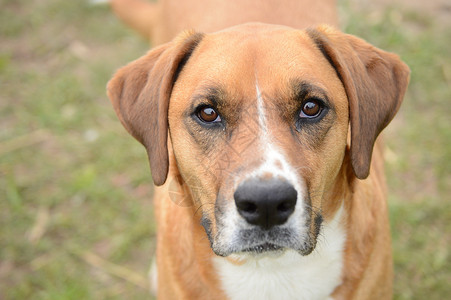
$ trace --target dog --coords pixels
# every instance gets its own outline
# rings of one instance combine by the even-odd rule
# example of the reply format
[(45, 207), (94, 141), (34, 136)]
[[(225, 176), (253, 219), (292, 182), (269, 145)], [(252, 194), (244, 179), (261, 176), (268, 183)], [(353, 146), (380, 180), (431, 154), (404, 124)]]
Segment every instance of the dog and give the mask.
[[(156, 277), (158, 299), (390, 299), (392, 295), (392, 258), (384, 173), (383, 144), (379, 135), (394, 117), (400, 106), (409, 81), (409, 67), (396, 55), (383, 51), (354, 36), (343, 33), (326, 23), (337, 25), (334, 1), (269, 1), (270, 6), (254, 0), (201, 2), (197, 1), (167, 1), (155, 4), (145, 4), (135, 0), (128, 2), (127, 10), (141, 4), (139, 12), (149, 14), (143, 23), (134, 26), (158, 45), (142, 57), (120, 69), (108, 83), (107, 93), (121, 122), (129, 133), (145, 146), (155, 187), (154, 201), (157, 226)], [(171, 40), (175, 32), (184, 29), (184, 25), (198, 29), (184, 31)]]

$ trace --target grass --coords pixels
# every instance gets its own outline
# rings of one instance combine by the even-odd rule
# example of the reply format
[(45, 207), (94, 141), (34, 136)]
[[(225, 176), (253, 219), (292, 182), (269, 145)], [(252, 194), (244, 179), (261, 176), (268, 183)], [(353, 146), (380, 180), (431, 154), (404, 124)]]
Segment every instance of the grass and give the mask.
[[(398, 53), (407, 63), (412, 71), (409, 89), (403, 105), (397, 117), (386, 130), (387, 158), (387, 178), (390, 192), (389, 199), (395, 269), (395, 299), (447, 299), (451, 290), (451, 255), (450, 251), (451, 237), (451, 144), (451, 129), (449, 119), (451, 111), (451, 60), (447, 50), (451, 44), (451, 23), (443, 24), (433, 22), (435, 17), (401, 7), (389, 7), (384, 11), (375, 12), (366, 11), (362, 12), (370, 18), (349, 18), (345, 30), (350, 33), (363, 37), (379, 47)], [(350, 15), (358, 15), (360, 11), (352, 10), (349, 5)]]
[[(148, 266), (154, 251), (154, 225), (152, 219), (152, 186), (144, 149), (128, 135), (119, 123), (105, 95), (105, 85), (114, 70), (146, 52), (148, 44), (120, 24), (107, 7), (87, 5), (84, 1), (42, 0), (38, 1), (0, 0), (0, 295), (0, 299), (147, 299), (148, 295), (145, 285)], [(450, 193), (451, 131), (449, 122), (451, 90), (451, 64), (448, 49), (451, 44), (451, 25), (437, 23), (433, 17), (418, 11), (397, 7), (389, 7), (373, 12), (346, 2), (341, 5), (344, 30), (364, 38), (380, 47), (400, 54), (412, 69), (411, 85), (401, 112), (386, 132), (387, 150), (387, 173), (390, 192), (389, 198), (396, 272), (395, 285), (395, 299), (446, 299), (451, 291), (451, 265), (450, 252), (451, 210)]]

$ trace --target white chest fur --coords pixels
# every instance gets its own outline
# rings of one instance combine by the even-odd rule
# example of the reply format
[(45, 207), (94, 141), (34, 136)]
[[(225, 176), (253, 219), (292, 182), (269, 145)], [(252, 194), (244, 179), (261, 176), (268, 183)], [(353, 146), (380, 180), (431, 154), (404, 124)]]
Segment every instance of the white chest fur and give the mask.
[(306, 299), (310, 300), (321, 299), (327, 299), (334, 290), (341, 282), (341, 276), (343, 264), (343, 252), (346, 235), (342, 221), (344, 209), (340, 209), (332, 221), (324, 224), (318, 239), (318, 243), (314, 251), (309, 256), (302, 256), (296, 252), (289, 250), (277, 257), (270, 256), (254, 258), (247, 258), (245, 263), (240, 265), (233, 264), (224, 258), (216, 257), (214, 262), (220, 276), (223, 288), (229, 298), (234, 300), (243, 299)]

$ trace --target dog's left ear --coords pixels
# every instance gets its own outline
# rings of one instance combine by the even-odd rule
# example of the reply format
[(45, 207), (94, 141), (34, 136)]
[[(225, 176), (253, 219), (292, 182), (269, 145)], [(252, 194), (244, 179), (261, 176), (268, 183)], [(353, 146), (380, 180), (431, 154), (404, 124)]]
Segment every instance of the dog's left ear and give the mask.
[(323, 25), (316, 28), (307, 30), (308, 35), (312, 38), (318, 48), (333, 66), (343, 84), (349, 101), (351, 132), (351, 161), (355, 175), (360, 179), (365, 179), (369, 174), (372, 152), (375, 141), (380, 132), (386, 127), (393, 118), (400, 106), (408, 84), (410, 71), (407, 65), (401, 61), (397, 55), (383, 51), (354, 36), (342, 33), (330, 27)]
[(173, 86), (183, 66), (202, 39), (203, 34), (188, 31), (183, 33), (171, 42), (152, 49), (149, 53), (120, 69), (109, 82), (107, 88), (107, 93), (121, 122), (129, 133), (146, 147), (153, 179), (156, 185), (162, 185), (166, 181), (169, 165), (167, 144), (168, 128), (168, 108)]

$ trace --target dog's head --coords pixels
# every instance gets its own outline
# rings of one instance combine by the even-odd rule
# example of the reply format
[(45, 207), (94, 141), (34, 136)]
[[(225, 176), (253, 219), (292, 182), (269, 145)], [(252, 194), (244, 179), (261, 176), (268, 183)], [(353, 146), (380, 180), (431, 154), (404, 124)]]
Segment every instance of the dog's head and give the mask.
[[(108, 86), (108, 94), (121, 121), (127, 130), (146, 147), (155, 184), (164, 185), (168, 174), (168, 132), (181, 182), (189, 187), (195, 211), (201, 215), (201, 220), (215, 253), (224, 257), (233, 253), (273, 251), (283, 249), (293, 249), (304, 255), (309, 254), (315, 247), (323, 216), (323, 208), (343, 196), (336, 193), (348, 173), (363, 180), (368, 176), (373, 146), (378, 135), (394, 116), (400, 106), (408, 81), (409, 69), (397, 56), (380, 50), (357, 38), (324, 26), (302, 31), (273, 25), (247, 24), (209, 35), (189, 32), (183, 34), (170, 43), (157, 47), (146, 55), (118, 71)], [(349, 126), (351, 130), (350, 149), (346, 146)]]

